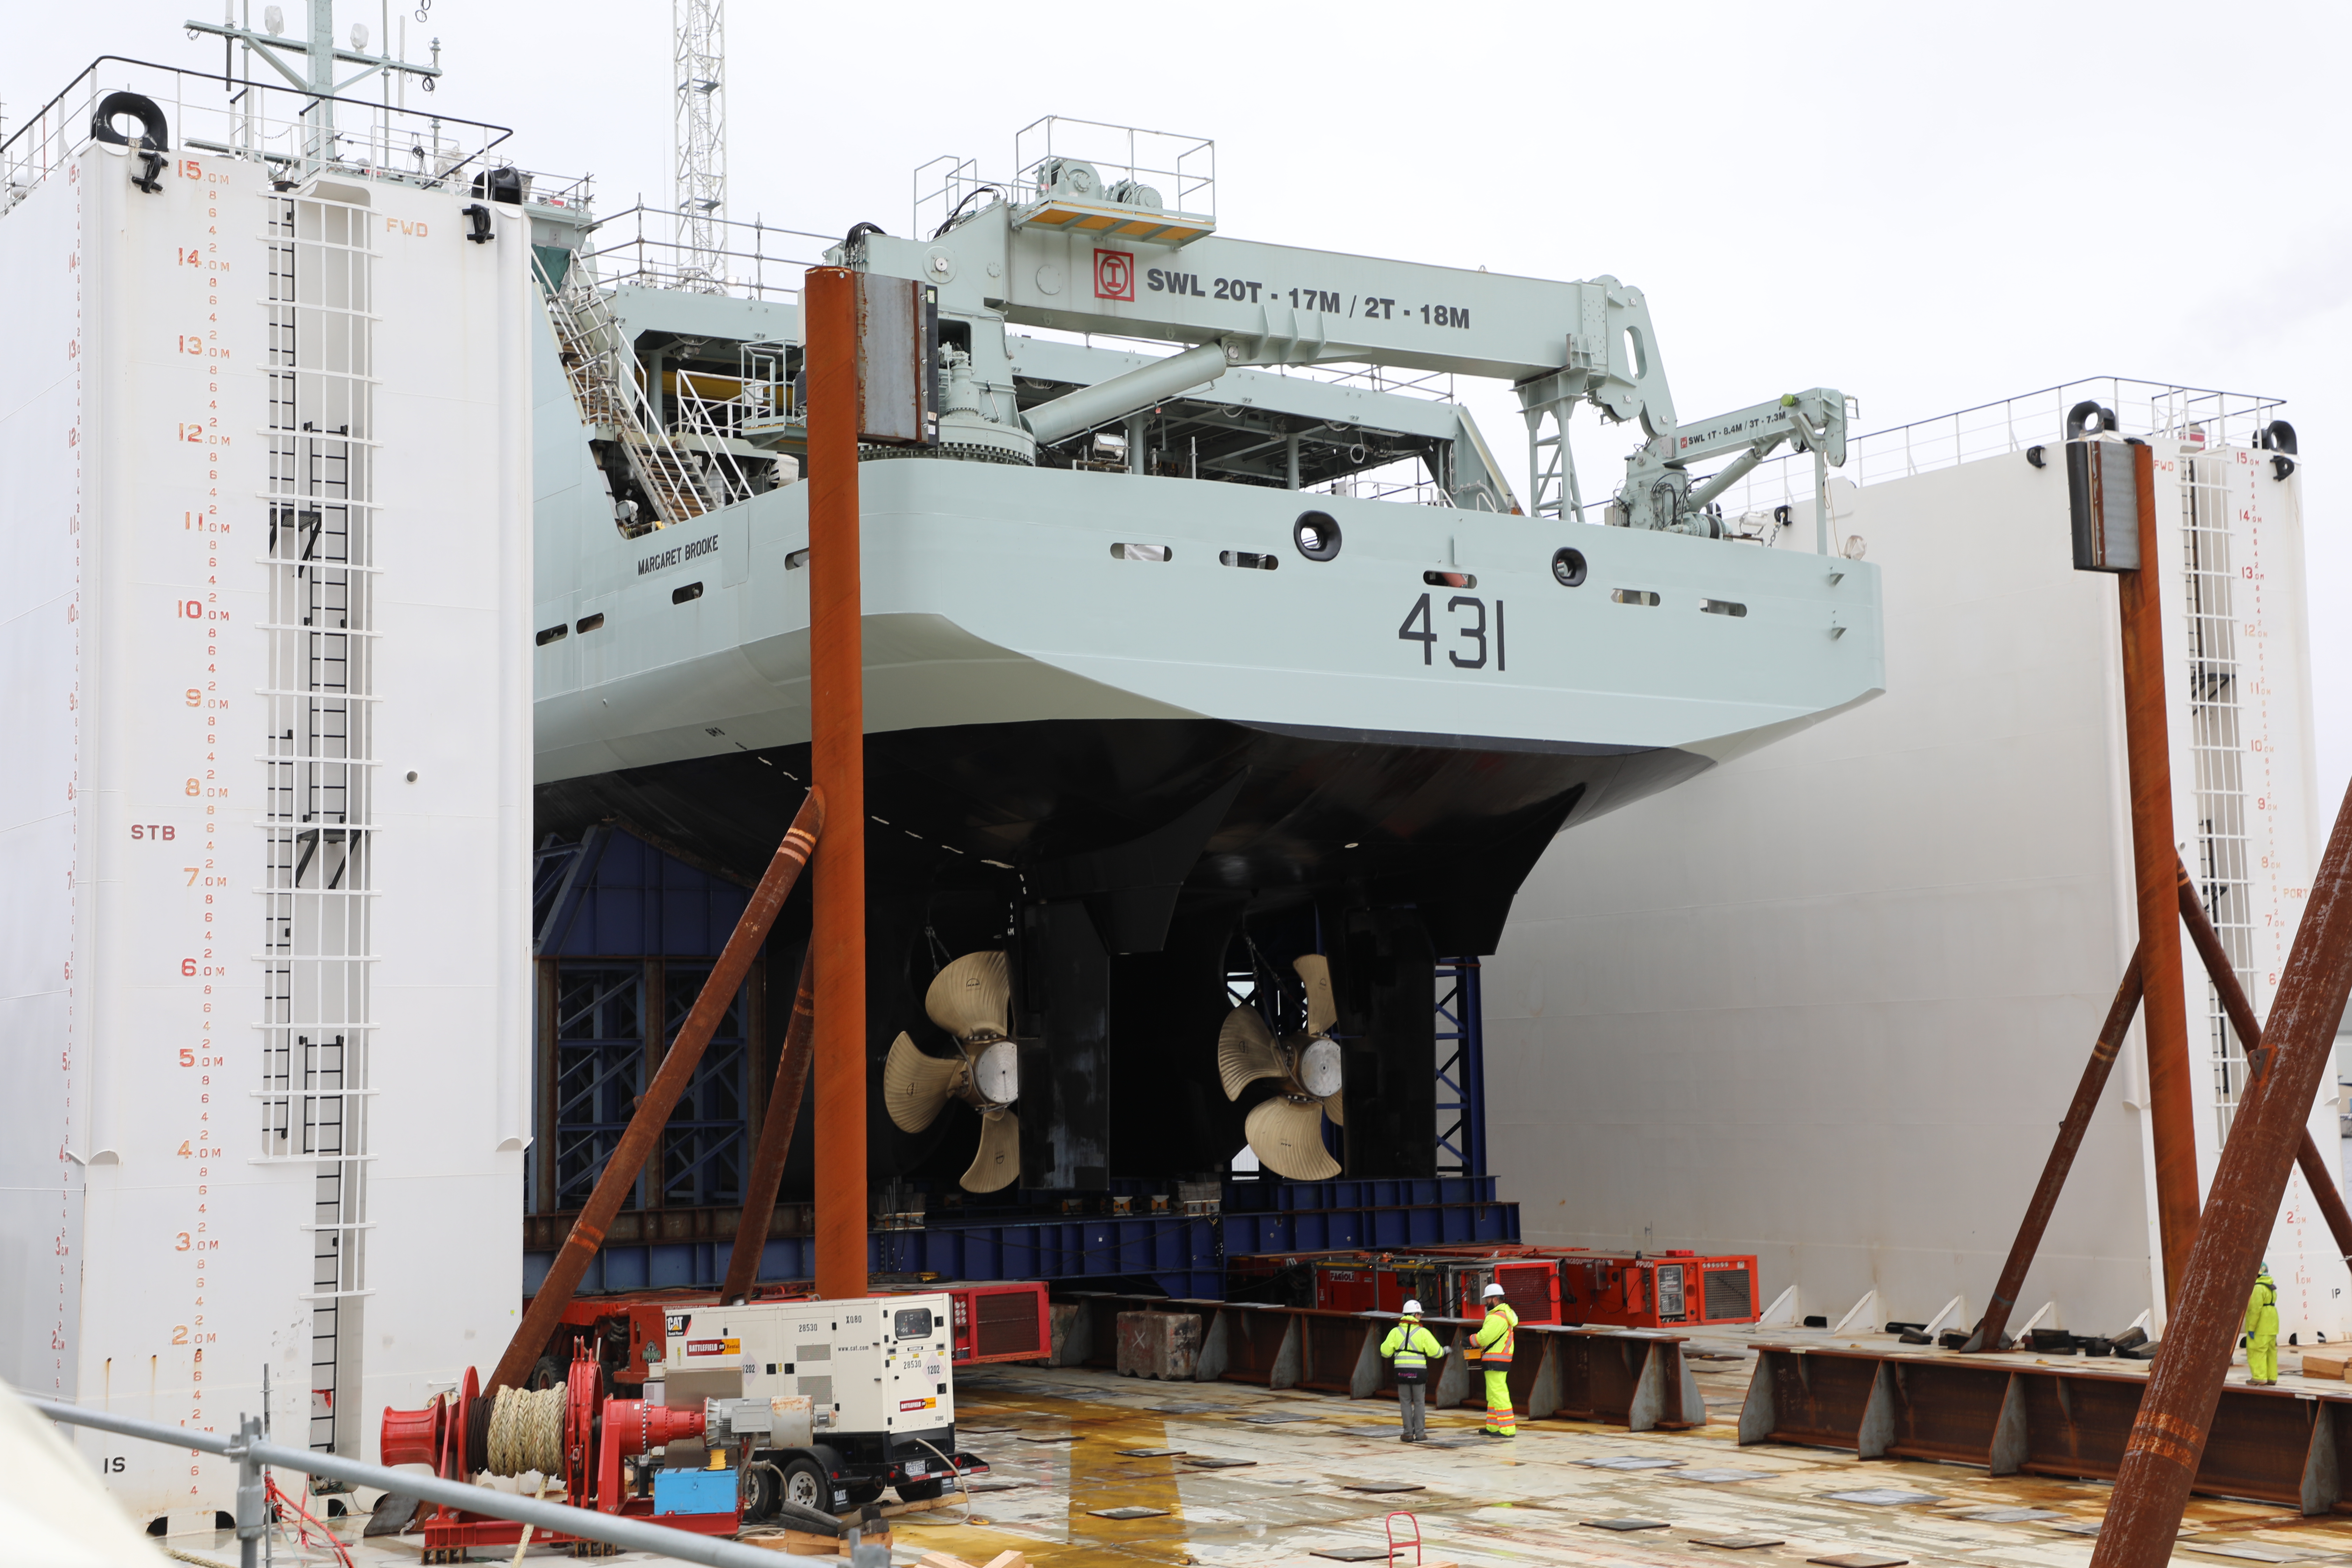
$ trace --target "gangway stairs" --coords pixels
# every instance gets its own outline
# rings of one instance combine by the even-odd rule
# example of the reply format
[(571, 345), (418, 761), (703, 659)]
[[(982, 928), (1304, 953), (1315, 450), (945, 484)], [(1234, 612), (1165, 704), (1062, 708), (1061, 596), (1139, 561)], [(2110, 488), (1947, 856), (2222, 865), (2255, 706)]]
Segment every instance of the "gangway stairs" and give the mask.
[(707, 472), (677, 449), (647, 403), (635, 371), (635, 355), (608, 300), (576, 260), (559, 285), (550, 276), (542, 258), (532, 258), (558, 340), (559, 353), (583, 422), (620, 448), (635, 486), (650, 501), (656, 516), (622, 524), (624, 533), (633, 536), (692, 520), (733, 499), (723, 477)]

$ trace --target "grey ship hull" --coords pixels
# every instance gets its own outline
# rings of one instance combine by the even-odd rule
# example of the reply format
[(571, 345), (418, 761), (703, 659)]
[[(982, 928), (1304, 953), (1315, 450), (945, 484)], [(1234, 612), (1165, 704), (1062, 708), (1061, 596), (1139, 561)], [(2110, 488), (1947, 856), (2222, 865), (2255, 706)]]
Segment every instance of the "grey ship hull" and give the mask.
[[(941, 1051), (918, 1000), (942, 952), (1014, 946), (1026, 1181), (1034, 1187), (1098, 1186), (1107, 1175), (1213, 1170), (1240, 1144), (1243, 1111), (1218, 1091), (1213, 1047), (1230, 963), (1313, 949), (1330, 953), (1349, 1056), (1345, 1162), (1351, 1175), (1426, 1175), (1433, 1161), (1429, 964), (1439, 954), (1490, 952), (1520, 881), (1554, 835), (1874, 694), (1882, 683), (1874, 572), (1791, 550), (1205, 482), (926, 459), (862, 464), (869, 809), (869, 1034), (877, 1061), (899, 1029)], [(804, 788), (808, 728), (804, 487), (791, 486), (647, 539), (541, 539), (542, 625), (605, 619), (542, 647), (538, 689), (539, 827), (567, 836), (613, 821), (687, 858), (748, 881), (763, 867)], [(971, 1152), (969, 1113), (956, 1106), (923, 1136), (902, 1135), (876, 1110), (870, 1132), (877, 1173), (954, 1178)], [(1336, 561), (1308, 562), (1292, 545), (1293, 521), (1310, 505), (1337, 519), (1346, 542)], [(1585, 555), (1583, 583), (1563, 586), (1550, 566), (1563, 546)], [(788, 944), (805, 925), (797, 899), (780, 931)], [(1275, 559), (1276, 569), (1224, 564), (1238, 554)]]

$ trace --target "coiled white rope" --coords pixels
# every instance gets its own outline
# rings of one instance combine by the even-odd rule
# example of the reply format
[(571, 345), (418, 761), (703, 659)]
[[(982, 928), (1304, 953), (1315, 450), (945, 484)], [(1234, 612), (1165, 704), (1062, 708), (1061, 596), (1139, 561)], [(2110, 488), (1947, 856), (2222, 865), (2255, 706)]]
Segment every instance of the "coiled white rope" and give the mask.
[(546, 1476), (561, 1474), (564, 1467), (563, 1440), (568, 1389), (562, 1386), (536, 1391), (502, 1387), (496, 1394), (487, 1436), (486, 1456), (490, 1472), (512, 1478), (532, 1471)]

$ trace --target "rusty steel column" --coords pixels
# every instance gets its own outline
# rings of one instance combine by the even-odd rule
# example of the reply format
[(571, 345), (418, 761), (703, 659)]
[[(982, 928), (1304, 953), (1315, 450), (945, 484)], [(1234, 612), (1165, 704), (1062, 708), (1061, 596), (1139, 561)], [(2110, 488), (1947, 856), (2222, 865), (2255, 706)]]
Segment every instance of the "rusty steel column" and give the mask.
[(754, 1281), (806, 1085), (813, 1055), (814, 1015), (814, 951), (804, 959), (788, 1029), (767, 1101), (760, 1138), (751, 1164), (738, 1228), (720, 1294), (721, 1303), (731, 1303), (745, 1297)]
[(2144, 994), (2143, 1012), (2159, 1235), (2168, 1309), (2200, 1225), (2195, 1116), (2199, 1097), (2189, 1052), (2174, 874), (2178, 860), (2173, 822), (2161, 618), (2163, 579), (2159, 574), (2150, 447), (2131, 447), (2137, 480), (2140, 569), (2117, 574), (2128, 777)]
[(813, 788), (790, 826), (656, 1073), (487, 1385), (486, 1392), (522, 1384), (547, 1343), (613, 1220), (697, 1067), (717, 1026), (729, 1007), (822, 832), (827, 810), (823, 794)]
[[(2194, 944), (2247, 1058), (2249, 1083), (2262, 1076), (2265, 1065), (2261, 1026), (2184, 865), (2176, 862), (2179, 908)], [(2340, 1258), (2352, 1259), (2352, 1215), (2305, 1123), (2297, 1152), (2297, 1162), (2330, 1230)]]
[(812, 955), (814, 981), (815, 1286), (824, 1298), (856, 1298), (866, 1294), (868, 1212), (866, 1129), (866, 908), (861, 557), (858, 480), (859, 409), (856, 275), (845, 268), (811, 268), (803, 293), (804, 361), (808, 388), (809, 601), (813, 775), (828, 800), (833, 827), (814, 865)]
[(2000, 1350), (2006, 1325), (2110, 1073), (2124, 1037), (2141, 1002), (2141, 949), (2135, 949), (2103, 1025), (1990, 1298), (1988, 1310), (1963, 1350), (1970, 1352)]
[(2334, 826), (2269, 1014), (2267, 1068), (2248, 1088), (2221, 1156), (2201, 1226), (2125, 1451), (2092, 1560), (2092, 1568), (2161, 1568), (2168, 1563), (2244, 1317), (2252, 1286), (2316, 1089), (2332, 1065), (2335, 1033), (2352, 986), (2352, 794), (2348, 794)]

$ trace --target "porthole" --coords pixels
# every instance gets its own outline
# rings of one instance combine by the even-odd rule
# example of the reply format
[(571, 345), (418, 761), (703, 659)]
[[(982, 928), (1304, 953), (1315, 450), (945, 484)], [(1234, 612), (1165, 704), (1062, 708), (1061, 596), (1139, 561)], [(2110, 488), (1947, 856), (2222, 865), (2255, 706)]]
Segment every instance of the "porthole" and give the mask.
[(1571, 548), (1562, 548), (1555, 552), (1551, 561), (1551, 570), (1556, 581), (1564, 586), (1572, 587), (1579, 586), (1585, 581), (1588, 572), (1587, 563), (1580, 551)]
[(1310, 510), (1300, 514), (1294, 526), (1294, 540), (1298, 552), (1307, 559), (1317, 562), (1328, 562), (1336, 558), (1341, 549), (1342, 538), (1340, 527), (1331, 516), (1319, 510)]

